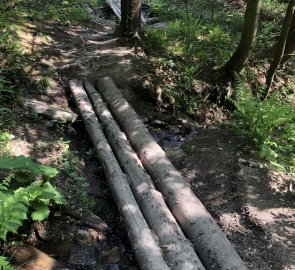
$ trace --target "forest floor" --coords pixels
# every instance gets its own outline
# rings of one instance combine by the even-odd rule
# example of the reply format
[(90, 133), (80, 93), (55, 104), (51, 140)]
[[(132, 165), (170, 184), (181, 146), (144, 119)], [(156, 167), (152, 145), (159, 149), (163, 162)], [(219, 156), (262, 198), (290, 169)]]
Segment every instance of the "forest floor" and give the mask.
[[(143, 90), (139, 82), (150, 70), (148, 59), (140, 48), (135, 49), (122, 44), (112, 35), (115, 23), (111, 21), (100, 20), (96, 23), (70, 27), (64, 27), (54, 24), (39, 24), (32, 22), (28, 23), (26, 33), (19, 33), (23, 48), (32, 54), (32, 69), (27, 71), (28, 80), (39, 80), (43, 74), (50, 74), (50, 84), (43, 92), (36, 88), (27, 89), (25, 96), (65, 110), (77, 112), (66, 83), (72, 78), (87, 79), (93, 82), (100, 77), (111, 76), (158, 142), (164, 149), (172, 161), (215, 219), (250, 269), (257, 270), (295, 270), (295, 204), (294, 195), (289, 195), (288, 190), (290, 176), (273, 170), (256, 157), (248, 144), (234, 135), (223, 125), (214, 125), (205, 121), (210, 115), (210, 110), (202, 112), (204, 121), (198, 123), (184, 115), (174, 115), (169, 111), (160, 111)], [(92, 149), (91, 143), (81, 120), (71, 125), (63, 125), (25, 111), (20, 108), (15, 108), (13, 117), (16, 122), (12, 131), (15, 137), (11, 144), (11, 154), (30, 156), (40, 163), (61, 167), (61, 172), (54, 183), (62, 188), (73, 207), (89, 208), (109, 225), (110, 232), (106, 234), (96, 232), (83, 224), (80, 219), (67, 217), (55, 211), (47, 222), (33, 224), (28, 239), (46, 253), (58, 259), (70, 269), (139, 269), (128, 242), (128, 238), (108, 186)], [(74, 170), (91, 185), (86, 189), (87, 197), (96, 202), (94, 206), (77, 191), (81, 184), (67, 174), (68, 170)], [(78, 160), (70, 167), (64, 167), (69, 156)], [(17, 269), (34, 269), (31, 264)], [(89, 245), (88, 237), (96, 239)], [(70, 153), (65, 154), (65, 147), (70, 148)]]

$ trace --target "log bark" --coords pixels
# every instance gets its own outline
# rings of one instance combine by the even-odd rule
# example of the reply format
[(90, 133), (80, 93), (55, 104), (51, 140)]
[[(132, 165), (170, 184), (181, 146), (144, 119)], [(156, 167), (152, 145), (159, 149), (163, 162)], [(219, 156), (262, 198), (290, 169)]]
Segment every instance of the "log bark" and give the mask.
[(51, 119), (57, 120), (66, 123), (71, 123), (75, 122), (77, 118), (77, 114), (67, 111), (41, 103), (36, 101), (32, 101), (27, 99), (22, 99), (21, 98), (20, 103), (24, 108), (31, 110), (36, 113), (42, 115), (43, 115)]
[(143, 165), (154, 181), (158, 189), (163, 195), (171, 211), (186, 235), (192, 242), (198, 255), (207, 269), (216, 270), (246, 270), (247, 268), (228, 240), (200, 201), (191, 190), (188, 184), (184, 181), (179, 173), (168, 159), (165, 153), (155, 141), (130, 105), (129, 105), (113, 82), (111, 78), (108, 77), (98, 80), (98, 89), (107, 103), (111, 111), (135, 149)]
[(105, 173), (116, 201), (118, 207), (124, 219), (130, 240), (141, 269), (153, 270), (157, 270), (161, 269), (168, 270), (169, 268), (163, 258), (159, 248), (153, 236), (142, 215), (128, 184), (126, 176), (122, 171), (104, 135), (100, 125), (92, 108), (91, 104), (83, 87), (82, 83), (76, 80), (71, 80), (69, 85), (86, 127)]
[(124, 133), (122, 132), (103, 101), (100, 95), (90, 83), (85, 82), (84, 86), (92, 103), (98, 119), (102, 125), (109, 142), (121, 166), (127, 175), (133, 192), (143, 214), (150, 228), (154, 231), (158, 238), (160, 246), (163, 247), (163, 255), (170, 264), (172, 269), (177, 270), (188, 270), (193, 269), (206, 270), (196, 254), (191, 243), (184, 235), (167, 206), (161, 193), (156, 190), (148, 174), (144, 170), (140, 161), (128, 141)]

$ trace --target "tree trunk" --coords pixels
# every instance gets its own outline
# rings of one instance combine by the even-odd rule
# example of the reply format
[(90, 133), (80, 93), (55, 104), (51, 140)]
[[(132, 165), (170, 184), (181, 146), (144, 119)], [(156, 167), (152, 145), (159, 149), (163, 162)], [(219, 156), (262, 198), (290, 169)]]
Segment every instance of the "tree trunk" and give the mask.
[(281, 62), (281, 64), (286, 63), (284, 62), (288, 61), (292, 54), (294, 54), (295, 48), (295, 14), (294, 12), (291, 25), (289, 31), (284, 54), (283, 58)]
[(97, 116), (103, 127), (112, 148), (121, 166), (128, 176), (129, 182), (135, 197), (146, 220), (149, 226), (155, 233), (159, 240), (160, 246), (164, 247), (163, 254), (166, 259), (174, 270), (206, 270), (196, 254), (190, 241), (184, 235), (164, 201), (162, 194), (156, 190), (149, 176), (144, 170), (140, 161), (128, 141), (124, 133), (122, 132), (103, 101), (100, 95), (92, 85), (87, 82), (84, 85)]
[(143, 165), (152, 178), (157, 188), (163, 195), (168, 206), (184, 232), (193, 244), (198, 255), (207, 269), (214, 270), (246, 270), (247, 268), (232, 246), (199, 199), (195, 195), (188, 184), (184, 181), (179, 173), (168, 159), (165, 153), (156, 142), (140, 120), (135, 112), (122, 95), (110, 77), (98, 80), (98, 88), (109, 108), (125, 133), (136, 151)]
[(116, 32), (119, 36), (124, 37), (130, 38), (135, 37), (137, 33), (141, 31), (141, 0), (121, 0), (121, 21), (119, 27)]
[(254, 39), (255, 39), (258, 26), (261, 3), (261, 0), (248, 0), (244, 20), (244, 25), (242, 34), (240, 42), (235, 52), (225, 65), (223, 69), (225, 70), (226, 76), (232, 76), (232, 74), (236, 72), (239, 73), (244, 66), (248, 59), (252, 50)]
[(70, 88), (80, 112), (86, 128), (90, 136), (98, 157), (104, 170), (106, 176), (110, 184), (111, 189), (116, 200), (117, 205), (124, 219), (130, 241), (141, 269), (146, 270), (157, 270), (161, 269), (166, 270), (170, 269), (162, 257), (161, 252), (153, 236), (142, 215), (131, 190), (127, 181), (126, 175), (122, 171), (104, 135), (92, 107), (90, 100), (89, 100), (81, 82), (73, 80), (69, 82)]
[(284, 55), (286, 44), (290, 28), (292, 23), (292, 19), (294, 14), (295, 8), (295, 0), (290, 0), (285, 17), (281, 31), (280, 37), (274, 53), (274, 57), (272, 62), (267, 72), (266, 79), (266, 87), (263, 94), (262, 99), (265, 100), (268, 96), (271, 89), (272, 83), (277, 69), (280, 64), (282, 59)]

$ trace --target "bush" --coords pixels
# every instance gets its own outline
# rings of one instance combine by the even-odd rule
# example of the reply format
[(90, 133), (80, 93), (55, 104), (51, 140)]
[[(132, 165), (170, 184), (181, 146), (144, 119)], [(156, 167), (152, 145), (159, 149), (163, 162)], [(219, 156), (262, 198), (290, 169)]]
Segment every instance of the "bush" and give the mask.
[(255, 145), (261, 156), (263, 158), (280, 169), (295, 173), (295, 109), (290, 99), (282, 97), (278, 95), (272, 95), (269, 99), (262, 101), (251, 93), (250, 89), (243, 84), (240, 79), (236, 78), (236, 98), (234, 102), (236, 109), (234, 113), (235, 119), (233, 127), (238, 133), (243, 135), (251, 141)]
[(31, 210), (30, 217), (34, 220), (41, 221), (48, 217), (50, 212), (49, 207), (52, 203), (60, 204), (64, 204), (64, 198), (61, 192), (51, 185), (48, 180), (57, 175), (57, 170), (51, 167), (37, 164), (27, 157), (22, 156), (11, 158), (5, 155), (0, 160), (0, 169), (10, 172), (4, 178), (0, 184), (0, 212), (1, 216), (0, 225), (0, 239), (5, 240), (8, 232), (17, 233), (18, 229), (27, 218), (27, 214), (30, 208)]

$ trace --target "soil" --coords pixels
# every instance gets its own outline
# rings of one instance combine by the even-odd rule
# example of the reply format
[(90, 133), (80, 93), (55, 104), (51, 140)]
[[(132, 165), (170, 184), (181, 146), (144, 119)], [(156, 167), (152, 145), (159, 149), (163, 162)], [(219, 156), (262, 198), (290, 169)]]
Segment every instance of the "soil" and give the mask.
[[(21, 37), (23, 45), (27, 47), (28, 52), (35, 51), (34, 64), (27, 74), (31, 81), (40, 79), (42, 74), (51, 74), (51, 84), (44, 91), (30, 85), (25, 94), (27, 98), (37, 100), (67, 110), (77, 112), (67, 86), (68, 80), (72, 78), (86, 79), (95, 82), (98, 77), (111, 76), (131, 104), (140, 116), (152, 134), (169, 155), (172, 161), (215, 219), (250, 269), (261, 270), (295, 270), (295, 205), (294, 194), (288, 192), (291, 176), (274, 171), (256, 157), (250, 146), (223, 125), (211, 125), (203, 111), (202, 123), (198, 123), (183, 115), (176, 116), (165, 110), (159, 111), (156, 104), (152, 102), (142, 86), (145, 76), (150, 72), (148, 60), (140, 49), (124, 45), (112, 35), (114, 28), (114, 22), (100, 19), (94, 23), (70, 27), (64, 27), (53, 24), (28, 24), (28, 32)], [(88, 136), (80, 119), (74, 124), (64, 125), (35, 115), (18, 107), (13, 111), (16, 123), (12, 131), (15, 137), (11, 144), (11, 155), (32, 156), (34, 160), (44, 164), (62, 167), (64, 142), (68, 140), (70, 149), (78, 159), (77, 168), (81, 177), (86, 178), (90, 185), (87, 194), (95, 203), (91, 210), (107, 224), (109, 230), (105, 232), (94, 230), (83, 222), (83, 218), (74, 217), (59, 209), (53, 211), (47, 222), (31, 224), (31, 233), (26, 241), (37, 246), (41, 250), (57, 259), (70, 269), (139, 269), (129, 244), (127, 234), (99, 164), (92, 152), (92, 147)], [(87, 211), (87, 205), (80, 205), (77, 189), (77, 183), (62, 169), (54, 183), (64, 190), (67, 198), (74, 207)], [(98, 258), (93, 262), (94, 252)]]

